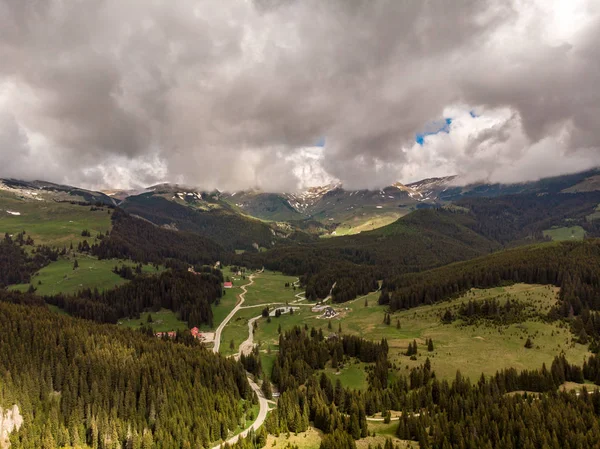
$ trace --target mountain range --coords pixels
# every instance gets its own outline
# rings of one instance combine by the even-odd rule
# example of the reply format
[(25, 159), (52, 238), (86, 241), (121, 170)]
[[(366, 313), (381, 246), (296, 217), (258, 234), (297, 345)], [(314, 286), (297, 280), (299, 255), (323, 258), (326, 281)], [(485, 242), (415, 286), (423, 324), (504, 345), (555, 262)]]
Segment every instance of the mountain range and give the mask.
[(130, 213), (144, 218), (163, 227), (193, 232), (206, 233), (225, 248), (238, 249), (266, 248), (283, 239), (308, 240), (315, 236), (337, 236), (358, 233), (383, 227), (415, 210), (447, 206), (463, 199), (523, 194), (543, 195), (548, 194), (585, 192), (600, 190), (600, 168), (585, 172), (542, 179), (538, 181), (515, 184), (481, 183), (461, 185), (458, 177), (430, 178), (408, 184), (396, 183), (378, 190), (347, 190), (340, 184), (312, 187), (296, 193), (266, 192), (255, 189), (234, 192), (206, 191), (167, 183), (155, 185), (139, 190), (106, 190), (101, 192), (42, 181), (0, 179), (0, 189), (11, 192), (24, 199), (88, 202), (121, 207)]

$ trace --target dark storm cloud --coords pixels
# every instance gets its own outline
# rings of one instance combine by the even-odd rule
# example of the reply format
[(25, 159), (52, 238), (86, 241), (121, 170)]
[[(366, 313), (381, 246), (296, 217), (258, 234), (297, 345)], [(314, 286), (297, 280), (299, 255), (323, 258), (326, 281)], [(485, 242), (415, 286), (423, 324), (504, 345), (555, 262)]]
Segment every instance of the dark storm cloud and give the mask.
[[(524, 166), (516, 180), (542, 176), (554, 171), (546, 165), (531, 163), (545, 152), (573, 161), (566, 169), (573, 170), (598, 164), (600, 141), (598, 84), (600, 71), (598, 8), (592, 0), (574, 0), (570, 11), (558, 11), (559, 1), (514, 2), (473, 0), (444, 1), (348, 0), (163, 1), (153, 0), (58, 1), (6, 0), (0, 4), (0, 120), (4, 129), (0, 141), (1, 176), (27, 176), (94, 185), (134, 185), (165, 179), (203, 187), (292, 189), (305, 179), (298, 166), (302, 148), (326, 137), (321, 164), (329, 174), (352, 187), (377, 186), (405, 178), (466, 171), (469, 176), (514, 180), (507, 167), (522, 160)], [(429, 136), (422, 147), (415, 145), (414, 138), (450, 111), (463, 118), (455, 119), (447, 136)], [(460, 113), (475, 108), (482, 114), (477, 118)]]

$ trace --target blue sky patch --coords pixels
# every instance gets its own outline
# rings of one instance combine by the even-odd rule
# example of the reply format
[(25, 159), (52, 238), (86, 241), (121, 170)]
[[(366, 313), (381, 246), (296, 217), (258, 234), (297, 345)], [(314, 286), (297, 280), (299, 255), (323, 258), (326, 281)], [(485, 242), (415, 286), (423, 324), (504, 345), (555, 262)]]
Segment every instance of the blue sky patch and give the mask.
[(429, 135), (434, 135), (440, 133), (449, 133), (450, 129), (450, 126), (452, 122), (452, 118), (445, 118), (441, 120), (429, 123), (426, 127), (426, 130), (422, 132), (415, 135), (415, 140), (418, 144), (422, 146), (424, 142), (424, 138)]

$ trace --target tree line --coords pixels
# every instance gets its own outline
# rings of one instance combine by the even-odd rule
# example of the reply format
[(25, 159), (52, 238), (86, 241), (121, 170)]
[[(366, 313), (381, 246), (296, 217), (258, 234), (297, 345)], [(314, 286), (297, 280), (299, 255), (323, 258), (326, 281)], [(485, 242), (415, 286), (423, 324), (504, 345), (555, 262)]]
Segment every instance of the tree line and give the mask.
[[(461, 376), (458, 371), (454, 382), (432, 380), (426, 385), (414, 391), (415, 405), (411, 410), (406, 408), (400, 418), (396, 434), (399, 438), (418, 441), (421, 448), (443, 449), (459, 447), (467, 449), (484, 448), (543, 448), (596, 448), (600, 434), (600, 392), (590, 393), (583, 387), (580, 394), (573, 392), (557, 392), (557, 387), (566, 381), (584, 382), (584, 372), (591, 376), (596, 375), (597, 357), (593, 356), (583, 368), (569, 364), (562, 355), (554, 359), (551, 369), (532, 370), (519, 373), (513, 369), (505, 370), (487, 379), (483, 376), (476, 384)], [(506, 394), (520, 390), (528, 391), (511, 395)]]
[(176, 312), (182, 321), (186, 321), (189, 327), (199, 326), (203, 324), (213, 325), (213, 317), (211, 305), (219, 301), (222, 294), (222, 277), (211, 272), (191, 273), (186, 270), (169, 270), (157, 275), (138, 275), (129, 282), (113, 289), (100, 292), (96, 289), (83, 289), (73, 295), (58, 294), (44, 297), (46, 302), (57, 306), (74, 316), (104, 323), (115, 323), (122, 318), (138, 318), (140, 313), (146, 310), (156, 311), (165, 308)]
[(112, 229), (108, 237), (103, 238), (100, 242), (91, 246), (91, 253), (101, 259), (117, 258), (122, 259), (129, 259), (139, 262), (164, 264), (171, 260), (176, 260), (190, 264), (196, 264), (200, 265), (211, 264), (218, 260), (225, 262), (228, 260), (228, 253), (216, 243), (209, 239), (197, 234), (162, 228), (142, 219), (134, 217), (117, 207), (112, 214)]
[(545, 285), (550, 284), (561, 288), (559, 307), (554, 311), (557, 317), (566, 317), (581, 314), (585, 309), (600, 310), (600, 241), (592, 239), (580, 242), (564, 242), (517, 248), (496, 253), (480, 258), (420, 273), (408, 274), (384, 280), (379, 303), (388, 305), (392, 311), (410, 308), (425, 304), (431, 304), (458, 296), (473, 288), (488, 288), (501, 285), (520, 282)]
[[(17, 234), (14, 238), (7, 233), (0, 242), (0, 288), (13, 284), (29, 283), (33, 274), (37, 271), (51, 262), (58, 260), (59, 251), (44, 245), (34, 246), (34, 242), (32, 238), (23, 231)], [(30, 254), (26, 251), (23, 246), (31, 246)]]
[[(211, 353), (200, 347), (190, 347), (147, 337), (138, 332), (107, 325), (102, 325), (49, 313), (45, 306), (27, 306), (0, 301), (0, 408), (7, 408), (17, 404), (24, 418), (23, 427), (10, 436), (14, 448), (53, 449), (57, 447), (134, 448), (208, 447), (226, 437), (240, 425), (243, 414), (242, 401), (250, 405), (254, 397), (241, 364)], [(0, 291), (0, 297), (4, 299), (5, 291)]]
[(498, 243), (479, 235), (470, 228), (476, 220), (471, 215), (440, 209), (415, 211), (386, 227), (356, 235), (326, 239), (310, 244), (280, 245), (268, 251), (256, 254), (246, 253), (235, 257), (239, 264), (254, 268), (262, 267), (300, 277), (301, 284), (306, 288), (307, 299), (316, 300), (327, 296), (333, 284), (337, 283), (333, 293), (333, 302), (344, 302), (378, 289), (378, 280), (406, 273), (416, 272), (483, 255), (501, 248)]

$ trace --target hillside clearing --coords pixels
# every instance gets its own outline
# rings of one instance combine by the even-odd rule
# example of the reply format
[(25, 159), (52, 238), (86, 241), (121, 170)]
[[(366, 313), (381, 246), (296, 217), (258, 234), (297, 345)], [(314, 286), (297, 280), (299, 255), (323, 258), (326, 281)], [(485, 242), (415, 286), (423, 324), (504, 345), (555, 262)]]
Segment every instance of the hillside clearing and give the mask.
[[(123, 284), (128, 281), (111, 271), (116, 265), (120, 266), (124, 264), (133, 267), (134, 263), (115, 259), (99, 260), (90, 256), (78, 254), (76, 258), (68, 257), (62, 257), (43, 268), (32, 277), (31, 284), (20, 284), (11, 286), (10, 289), (25, 291), (32, 285), (37, 289), (37, 294), (44, 295), (51, 295), (60, 293), (67, 294), (72, 294), (84, 288), (103, 290), (110, 289)], [(157, 271), (152, 265), (142, 265), (143, 273), (158, 273), (161, 269)], [(79, 265), (78, 269), (73, 269), (75, 258)]]
[[(121, 319), (118, 324), (121, 326), (133, 329), (138, 329), (144, 325), (147, 326), (151, 326), (154, 332), (182, 331), (188, 328), (187, 323), (178, 319), (177, 315), (172, 310), (162, 309), (160, 311), (154, 312), (147, 312), (141, 313), (139, 319)], [(147, 319), (151, 316), (151, 322)]]
[(550, 238), (554, 241), (578, 240), (582, 240), (585, 236), (585, 230), (580, 226), (573, 226), (569, 227), (554, 227), (550, 229), (543, 231), (544, 236)]
[[(373, 293), (345, 304), (333, 305), (340, 311), (339, 315), (331, 320), (332, 330), (328, 330), (328, 322), (319, 318), (306, 307), (291, 316), (282, 316), (267, 323), (265, 319), (259, 320), (254, 340), (262, 342), (261, 349), (275, 349), (278, 341), (278, 327), (285, 331), (296, 325), (320, 328), (326, 333), (337, 332), (340, 324), (344, 333), (356, 334), (375, 341), (386, 338), (390, 347), (389, 359), (399, 372), (407, 375), (410, 368), (423, 364), (428, 356), (438, 377), (452, 380), (458, 370), (475, 382), (481, 374), (491, 375), (504, 368), (513, 367), (517, 369), (539, 369), (544, 363), (549, 367), (554, 357), (563, 351), (569, 361), (580, 364), (590, 354), (586, 346), (573, 343), (571, 331), (560, 322), (549, 323), (538, 319), (528, 319), (524, 322), (507, 325), (499, 325), (483, 322), (467, 325), (459, 320), (451, 324), (442, 324), (440, 317), (448, 309), (454, 310), (470, 299), (476, 301), (493, 298), (503, 301), (508, 297), (525, 303), (545, 315), (556, 302), (558, 289), (549, 286), (517, 284), (512, 286), (480, 290), (475, 289), (458, 299), (428, 306), (424, 306), (392, 314), (390, 326), (383, 323), (386, 307), (377, 305), (378, 293)], [(415, 361), (404, 355), (408, 346), (414, 339), (418, 345), (418, 353)], [(523, 347), (528, 335), (532, 338), (535, 346), (531, 350)], [(434, 341), (434, 352), (427, 352), (426, 341), (429, 337)], [(400, 329), (395, 328), (400, 319)]]
[(0, 233), (16, 234), (24, 230), (33, 238), (36, 244), (44, 244), (59, 247), (68, 247), (71, 243), (75, 246), (86, 238), (81, 236), (82, 230), (89, 230), (91, 235), (87, 239), (90, 244), (98, 233), (105, 233), (111, 228), (110, 209), (102, 208), (92, 211), (90, 206), (83, 206), (66, 203), (60, 203), (52, 201), (40, 201), (20, 199), (9, 193), (0, 191), (0, 210), (18, 212), (18, 215), (0, 212)]

